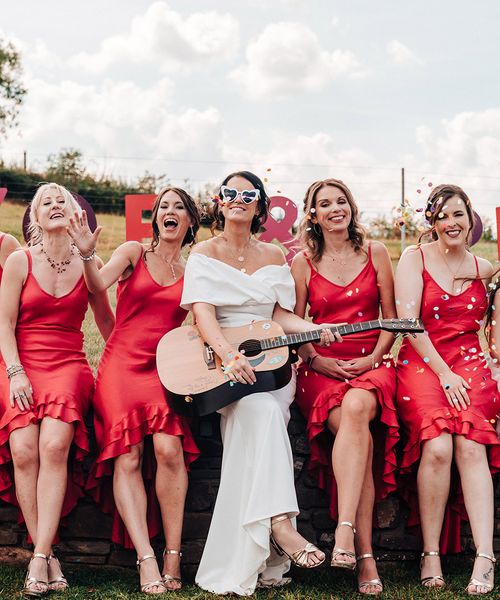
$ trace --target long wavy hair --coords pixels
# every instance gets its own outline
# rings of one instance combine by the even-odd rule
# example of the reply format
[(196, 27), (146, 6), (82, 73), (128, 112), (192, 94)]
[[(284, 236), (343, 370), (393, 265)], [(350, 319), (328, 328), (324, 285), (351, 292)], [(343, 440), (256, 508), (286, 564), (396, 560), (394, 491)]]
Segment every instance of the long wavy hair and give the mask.
[(430, 226), (430, 228), (422, 233), (419, 237), (419, 243), (427, 237), (429, 237), (435, 242), (438, 238), (435, 229), (435, 224), (438, 219), (441, 212), (447, 201), (454, 196), (458, 196), (463, 202), (469, 221), (469, 227), (466, 240), (469, 241), (471, 233), (474, 227), (475, 221), (475, 217), (471, 206), (471, 202), (468, 196), (462, 188), (456, 185), (450, 184), (440, 184), (432, 189), (428, 198), (425, 211), (425, 217)]
[[(270, 201), (262, 181), (258, 176), (251, 172), (247, 171), (237, 171), (226, 176), (218, 188), (217, 195), (219, 198), (221, 194), (220, 190), (222, 186), (227, 185), (228, 181), (234, 177), (240, 177), (245, 179), (251, 183), (254, 189), (259, 189), (259, 198), (256, 213), (252, 220), (251, 227), (251, 234), (257, 233), (268, 218)], [(212, 206), (207, 210), (212, 220), (211, 230), (213, 236), (216, 230), (223, 230), (225, 219), (220, 206), (218, 202), (214, 202)]]
[(174, 192), (179, 196), (191, 218), (192, 224), (188, 229), (182, 242), (182, 247), (188, 244), (193, 245), (196, 240), (196, 235), (200, 226), (200, 213), (197, 205), (193, 198), (184, 189), (168, 186), (161, 189), (156, 198), (153, 205), (151, 218), (152, 224), (153, 237), (148, 252), (153, 250), (159, 243), (160, 236), (159, 229), (157, 222), (157, 216), (161, 202), (166, 193), (170, 191)]
[(320, 226), (316, 223), (312, 222), (316, 208), (317, 195), (320, 190), (329, 186), (334, 187), (342, 191), (346, 198), (351, 210), (351, 219), (348, 226), (348, 237), (356, 253), (357, 252), (365, 252), (364, 245), (366, 234), (365, 230), (359, 222), (359, 211), (351, 191), (343, 181), (332, 178), (316, 181), (310, 185), (306, 192), (303, 203), (304, 216), (301, 221), (298, 228), (297, 237), (302, 248), (306, 250), (308, 255), (313, 262), (319, 262), (323, 256), (324, 248), (324, 237)]
[(61, 194), (70, 208), (70, 217), (76, 212), (81, 216), (82, 210), (75, 198), (67, 188), (54, 182), (49, 182), (40, 184), (30, 204), (29, 223), (27, 231), (27, 242), (30, 247), (42, 242), (43, 231), (38, 221), (38, 210), (45, 192), (51, 189), (54, 189)]

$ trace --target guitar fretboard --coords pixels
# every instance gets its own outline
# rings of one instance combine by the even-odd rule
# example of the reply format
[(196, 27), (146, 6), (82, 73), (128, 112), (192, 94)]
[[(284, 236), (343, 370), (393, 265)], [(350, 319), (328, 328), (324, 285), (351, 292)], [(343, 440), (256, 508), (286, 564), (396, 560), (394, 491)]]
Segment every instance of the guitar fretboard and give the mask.
[[(312, 330), (305, 332), (279, 336), (270, 338), (262, 339), (260, 343), (262, 350), (267, 350), (286, 346), (319, 341), (321, 336), (321, 330)], [(341, 325), (329, 328), (333, 333), (338, 332), (341, 336), (359, 332), (362, 332), (381, 328), (381, 322), (379, 318), (378, 320), (360, 322), (351, 324)]]

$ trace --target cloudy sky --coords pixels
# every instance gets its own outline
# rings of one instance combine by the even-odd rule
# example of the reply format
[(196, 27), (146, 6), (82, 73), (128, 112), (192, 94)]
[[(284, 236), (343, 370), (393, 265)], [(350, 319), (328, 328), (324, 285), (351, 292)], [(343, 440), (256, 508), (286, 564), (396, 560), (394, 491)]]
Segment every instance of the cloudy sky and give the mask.
[(26, 149), (30, 166), (44, 166), (47, 155), (68, 147), (81, 149), (92, 171), (131, 178), (147, 171), (168, 175), (173, 184), (181, 184), (188, 178), (194, 187), (218, 180), (231, 169), (249, 168), (268, 178), (270, 192), (280, 191), (300, 203), (306, 186), (317, 178), (338, 177), (351, 186), (367, 218), (400, 202), (401, 166), (406, 168), (406, 197), (418, 207), (430, 183), (453, 182), (465, 187), (481, 215), (491, 215), (500, 201), (500, 3), (496, 0), (421, 0), (417, 2), (354, 0), (250, 0), (237, 2), (206, 0), (64, 0), (2, 2), (0, 36), (13, 40), (22, 53), (28, 95), (21, 116), (19, 131), (0, 141), (0, 156), (6, 161), (19, 160)]

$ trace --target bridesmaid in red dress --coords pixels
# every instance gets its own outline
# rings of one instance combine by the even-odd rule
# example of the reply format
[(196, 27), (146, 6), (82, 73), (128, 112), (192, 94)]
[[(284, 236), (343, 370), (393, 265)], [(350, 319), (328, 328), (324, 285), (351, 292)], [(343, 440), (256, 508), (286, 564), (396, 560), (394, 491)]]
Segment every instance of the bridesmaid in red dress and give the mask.
[(421, 317), (428, 332), (405, 340), (399, 352), (397, 370), (397, 407), (407, 436), (401, 467), (401, 488), (411, 508), (409, 524), (420, 524), (423, 540), (421, 571), (422, 585), (441, 588), (445, 585), (438, 552), (460, 552), (460, 522), (468, 516), (477, 553), (467, 593), (474, 595), (489, 593), (493, 588), (494, 569), (493, 536), (494, 521), (492, 473), (500, 469), (500, 445), (495, 428), (500, 404), (500, 398), (481, 349), (478, 333), (487, 307), (485, 290), (492, 272), (490, 262), (471, 254), (467, 246), (474, 220), (469, 198), (460, 187), (452, 185), (439, 185), (431, 191), (425, 214), (431, 226), (432, 242), (410, 247), (402, 255), (396, 274), (396, 295), (399, 317)]
[[(317, 477), (320, 487), (327, 490), (330, 496), (330, 514), (337, 523), (336, 542), (332, 557), (332, 566), (353, 569), (358, 565), (358, 587), (361, 594), (378, 595), (383, 590), (372, 552), (373, 504), (395, 489), (395, 446), (398, 440), (398, 425), (393, 400), (395, 392), (395, 372), (389, 352), (394, 340), (391, 333), (372, 331), (343, 338), (343, 343), (321, 348), (311, 344), (305, 346), (299, 351), (303, 361), (298, 370), (297, 401), (307, 421), (307, 430), (311, 448), (310, 469)], [(305, 251), (295, 257), (292, 270), (296, 283), (297, 302), (295, 312), (303, 318), (308, 304), (313, 322), (356, 322), (378, 319), (381, 310), (384, 318), (396, 317), (391, 261), (385, 246), (378, 242), (367, 242), (358, 220), (358, 210), (350, 190), (339, 180), (328, 179), (311, 184), (304, 199), (304, 218), (298, 231)]]
[(11, 235), (1, 232), (0, 233), (0, 283), (1, 283), (4, 265), (9, 255), (20, 247), (19, 243), (16, 238)]
[(3, 359), (0, 363), (0, 499), (19, 505), (35, 548), (23, 589), (24, 595), (39, 596), (51, 590), (65, 589), (68, 585), (51, 548), (61, 517), (69, 513), (83, 493), (83, 478), (81, 462), (89, 447), (84, 417), (89, 406), (94, 386), (94, 379), (83, 350), (82, 322), (90, 302), (103, 338), (109, 335), (115, 321), (106, 294), (89, 294), (83, 276), (81, 263), (66, 231), (70, 216), (79, 208), (69, 191), (56, 184), (45, 184), (38, 189), (32, 201), (29, 249), (12, 253), (5, 264), (0, 295), (0, 347)]
[[(88, 487), (105, 512), (114, 515), (112, 540), (137, 551), (141, 591), (152, 595), (180, 589), (180, 550), (184, 505), (188, 482), (186, 468), (199, 454), (186, 420), (174, 414), (166, 402), (166, 391), (161, 384), (156, 370), (156, 348), (161, 337), (168, 331), (181, 325), (188, 312), (179, 307), (182, 292), (185, 261), (181, 254), (182, 247), (193, 242), (199, 226), (199, 213), (194, 201), (184, 190), (168, 187), (159, 192), (152, 210), (152, 242), (148, 249), (138, 242), (130, 241), (117, 248), (107, 264), (99, 272), (91, 260), (85, 261), (85, 277), (90, 290), (106, 290), (118, 280), (116, 326), (105, 348), (99, 367), (94, 398), (95, 432), (100, 453), (91, 475)], [(73, 220), (70, 232), (80, 252), (89, 259), (93, 255), (100, 230), (90, 233), (84, 212), (81, 220)], [(166, 546), (161, 577), (150, 540), (163, 530)]]

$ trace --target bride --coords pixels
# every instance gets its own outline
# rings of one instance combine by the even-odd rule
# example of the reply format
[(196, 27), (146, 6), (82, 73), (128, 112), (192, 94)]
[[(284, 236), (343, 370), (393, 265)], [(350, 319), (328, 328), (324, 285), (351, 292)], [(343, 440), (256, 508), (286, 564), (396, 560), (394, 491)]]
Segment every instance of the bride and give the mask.
[[(208, 536), (195, 582), (203, 589), (216, 593), (252, 594), (257, 586), (283, 585), (291, 580), (283, 577), (290, 567), (290, 560), (300, 568), (318, 567), (325, 559), (324, 553), (303, 538), (295, 529), (295, 518), (299, 512), (294, 485), (293, 460), (287, 429), (290, 405), (294, 398), (295, 378), (278, 391), (252, 394), (252, 385), (256, 378), (249, 361), (224, 338), (221, 327), (235, 327), (271, 318), (287, 332), (301, 332), (319, 329), (292, 313), (295, 301), (294, 280), (278, 246), (257, 241), (252, 235), (258, 231), (268, 215), (269, 200), (261, 180), (253, 173), (242, 171), (230, 175), (224, 180), (214, 207), (215, 226), (223, 229), (221, 234), (194, 247), (187, 263), (181, 306), (192, 311), (203, 338), (212, 346), (224, 363), (226, 373), (231, 381), (248, 385), (248, 395), (221, 410), (221, 430), (224, 449), (220, 485)], [(323, 345), (328, 345), (336, 338), (325, 328), (321, 335)]]

